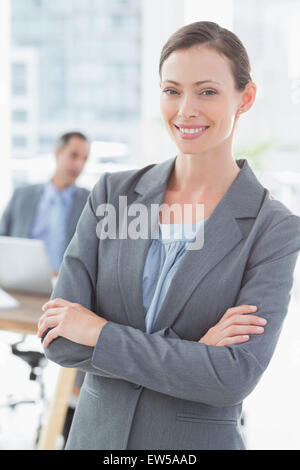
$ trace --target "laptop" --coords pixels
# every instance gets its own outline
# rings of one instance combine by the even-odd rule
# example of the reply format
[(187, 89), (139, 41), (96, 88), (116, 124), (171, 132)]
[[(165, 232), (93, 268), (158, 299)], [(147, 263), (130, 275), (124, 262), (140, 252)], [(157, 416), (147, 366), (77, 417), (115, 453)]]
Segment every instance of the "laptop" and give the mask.
[(13, 297), (11, 296), (6, 292), (0, 288), (0, 309), (15, 308), (19, 306), (19, 301), (18, 301)]
[(43, 241), (34, 239), (0, 236), (0, 288), (5, 289), (9, 289), (33, 294), (50, 295), (52, 291), (52, 279), (53, 275)]

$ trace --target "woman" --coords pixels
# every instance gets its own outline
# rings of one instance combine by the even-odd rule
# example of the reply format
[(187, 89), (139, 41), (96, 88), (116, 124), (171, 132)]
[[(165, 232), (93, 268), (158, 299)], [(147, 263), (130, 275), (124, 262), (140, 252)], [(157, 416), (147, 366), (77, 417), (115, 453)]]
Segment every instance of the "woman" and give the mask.
[[(42, 338), (46, 357), (66, 367), (75, 367), (87, 372), (66, 449), (245, 449), (238, 426), (243, 400), (253, 389), (271, 360), (288, 307), (294, 268), (300, 246), (300, 219), (268, 192), (259, 182), (245, 159), (235, 160), (232, 151), (233, 135), (240, 115), (250, 109), (255, 99), (256, 88), (251, 79), (247, 53), (239, 40), (233, 33), (210, 22), (197, 22), (182, 28), (172, 36), (162, 50), (160, 65), (161, 109), (165, 124), (178, 149), (178, 157), (140, 169), (103, 175), (93, 190), (78, 224), (76, 233), (67, 250), (52, 298), (43, 308), (38, 334)], [(141, 237), (137, 236), (137, 220), (131, 218), (139, 212)], [(160, 209), (153, 215), (152, 209), (155, 204)]]

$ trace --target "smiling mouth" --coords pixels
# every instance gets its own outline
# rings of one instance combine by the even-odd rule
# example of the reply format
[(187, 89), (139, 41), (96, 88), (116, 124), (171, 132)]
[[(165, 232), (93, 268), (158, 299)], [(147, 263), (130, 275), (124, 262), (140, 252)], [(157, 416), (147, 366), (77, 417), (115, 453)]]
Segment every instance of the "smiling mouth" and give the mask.
[(189, 127), (180, 127), (174, 124), (174, 126), (177, 130), (182, 138), (191, 139), (196, 138), (204, 134), (205, 132), (209, 127), (209, 126)]

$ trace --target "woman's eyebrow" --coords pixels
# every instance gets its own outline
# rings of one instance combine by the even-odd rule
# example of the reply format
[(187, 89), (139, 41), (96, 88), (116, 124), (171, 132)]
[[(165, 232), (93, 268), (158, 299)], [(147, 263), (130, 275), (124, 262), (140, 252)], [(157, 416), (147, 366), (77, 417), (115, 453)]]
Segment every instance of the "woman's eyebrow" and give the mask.
[[(220, 84), (220, 83), (213, 80), (208, 79), (206, 80), (198, 81), (193, 84), (193, 86), (197, 86), (202, 85), (205, 83), (211, 83)], [(163, 83), (167, 82), (178, 86), (182, 85), (180, 83), (173, 80), (164, 80)]]

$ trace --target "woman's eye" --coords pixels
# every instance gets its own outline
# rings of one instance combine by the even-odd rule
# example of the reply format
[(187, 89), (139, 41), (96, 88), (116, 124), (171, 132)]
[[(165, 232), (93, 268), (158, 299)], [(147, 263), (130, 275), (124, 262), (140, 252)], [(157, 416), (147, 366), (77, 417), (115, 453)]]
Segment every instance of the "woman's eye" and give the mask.
[(213, 90), (204, 90), (204, 91), (200, 93), (203, 94), (206, 96), (214, 95), (217, 93)]
[(172, 95), (177, 94), (177, 91), (172, 89), (165, 89), (167, 90), (163, 90), (165, 94), (166, 93), (168, 95)]

